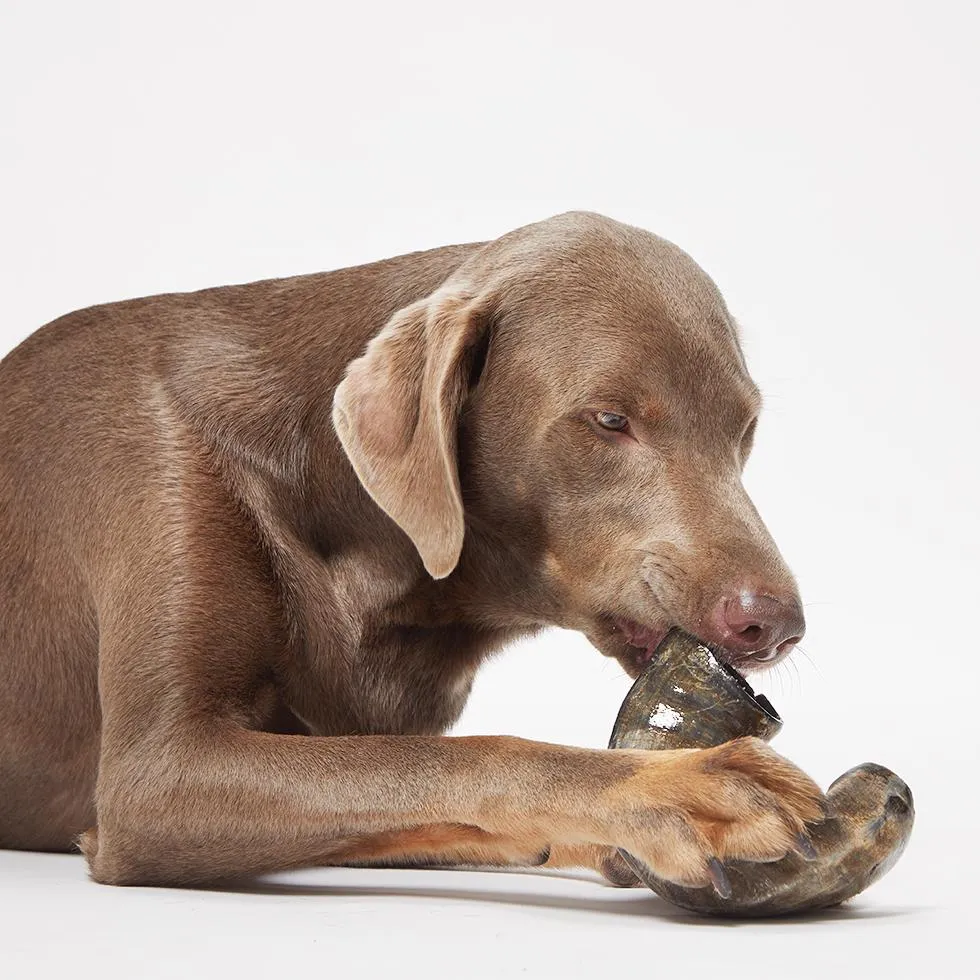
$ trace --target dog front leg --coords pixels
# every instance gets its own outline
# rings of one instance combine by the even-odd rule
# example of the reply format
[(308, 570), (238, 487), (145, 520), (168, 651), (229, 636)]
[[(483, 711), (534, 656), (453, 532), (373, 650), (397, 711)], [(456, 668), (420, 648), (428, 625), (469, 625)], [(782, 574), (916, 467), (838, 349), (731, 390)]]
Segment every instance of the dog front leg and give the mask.
[[(320, 738), (274, 735), (211, 725), (140, 756), (140, 765), (109, 770), (100, 782), (97, 835), (87, 836), (85, 848), (95, 879), (116, 884), (195, 884), (307, 865), (339, 863), (369, 837), (410, 832), (424, 836), (434, 824), (444, 833), (488, 834), (519, 842), (526, 854), (538, 853), (547, 841), (576, 846), (596, 841), (612, 848), (618, 842), (676, 881), (705, 883), (712, 857), (767, 858), (790, 850), (806, 819), (819, 818), (819, 790), (761, 743), (730, 743), (720, 749), (657, 753), (576, 749), (503, 737), (444, 738), (379, 736)], [(782, 802), (772, 790), (781, 782)], [(420, 840), (417, 852), (432, 853)]]

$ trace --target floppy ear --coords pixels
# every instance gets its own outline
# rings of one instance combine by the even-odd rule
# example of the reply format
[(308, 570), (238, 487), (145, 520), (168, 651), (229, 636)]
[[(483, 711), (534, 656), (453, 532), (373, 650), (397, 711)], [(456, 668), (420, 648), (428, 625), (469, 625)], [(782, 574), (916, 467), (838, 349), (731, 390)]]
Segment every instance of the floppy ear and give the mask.
[(464, 518), (457, 463), (457, 425), (470, 374), (488, 331), (488, 316), (475, 297), (445, 288), (395, 314), (358, 359), (352, 362), (333, 399), (333, 422), (341, 443), (359, 479), (372, 498), (411, 538), (430, 576), (441, 579), (451, 573), (458, 561), (464, 538)]

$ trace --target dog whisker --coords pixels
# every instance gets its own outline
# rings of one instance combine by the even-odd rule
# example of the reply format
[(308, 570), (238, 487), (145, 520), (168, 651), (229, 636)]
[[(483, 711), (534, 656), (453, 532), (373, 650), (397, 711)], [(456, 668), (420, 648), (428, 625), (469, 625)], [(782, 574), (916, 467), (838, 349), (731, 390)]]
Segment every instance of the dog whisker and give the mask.
[(825, 677), (817, 664), (814, 660), (800, 644), (795, 645), (795, 651), (799, 652), (808, 662), (817, 674), (824, 681)]

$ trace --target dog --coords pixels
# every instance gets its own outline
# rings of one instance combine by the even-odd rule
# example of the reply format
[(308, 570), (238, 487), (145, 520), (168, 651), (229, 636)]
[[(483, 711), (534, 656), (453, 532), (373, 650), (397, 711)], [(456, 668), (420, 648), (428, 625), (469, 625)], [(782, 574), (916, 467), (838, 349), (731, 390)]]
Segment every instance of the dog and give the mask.
[(502, 646), (552, 625), (579, 631), (635, 678), (671, 625), (696, 633), (739, 670), (762, 668), (786, 656), (805, 631), (798, 587), (740, 482), (760, 407), (731, 316), (716, 286), (686, 253), (662, 238), (601, 216), (576, 211), (524, 227), (493, 241), (444, 247), (334, 272), (134, 300), (77, 311), (38, 329), (0, 364), (0, 847), (83, 851), (95, 881), (123, 885), (200, 885), (307, 865), (586, 865), (621, 885), (633, 881), (616, 849), (625, 849), (671, 882), (719, 888), (720, 861), (770, 861), (807, 848), (807, 827), (825, 814), (822, 792), (806, 774), (755, 738), (710, 749), (655, 752), (574, 748), (507, 737), (447, 737), (482, 662)]

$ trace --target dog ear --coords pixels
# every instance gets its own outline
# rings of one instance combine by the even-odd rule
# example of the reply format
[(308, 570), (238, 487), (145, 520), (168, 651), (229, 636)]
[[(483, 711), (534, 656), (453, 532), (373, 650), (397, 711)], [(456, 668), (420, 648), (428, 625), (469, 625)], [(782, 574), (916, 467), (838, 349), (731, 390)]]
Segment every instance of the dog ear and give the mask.
[(438, 579), (449, 575), (458, 563), (464, 536), (464, 517), (457, 462), (457, 429), (461, 408), (484, 348), (489, 325), (486, 305), (470, 295), (444, 288), (396, 313), (367, 347), (364, 354), (350, 364), (333, 400), (333, 423), (346, 454), (366, 491), (412, 540), (429, 574)]

